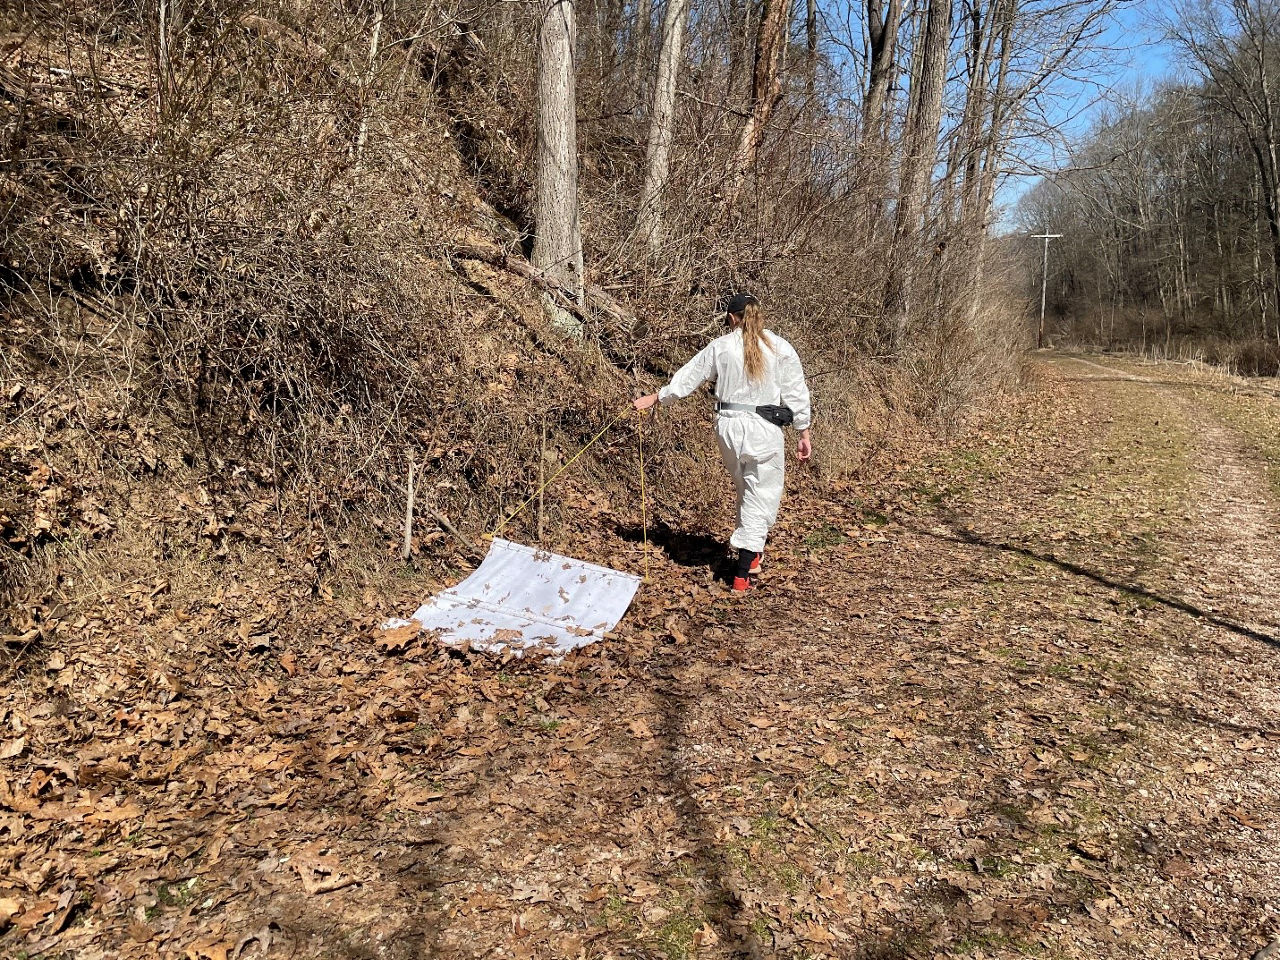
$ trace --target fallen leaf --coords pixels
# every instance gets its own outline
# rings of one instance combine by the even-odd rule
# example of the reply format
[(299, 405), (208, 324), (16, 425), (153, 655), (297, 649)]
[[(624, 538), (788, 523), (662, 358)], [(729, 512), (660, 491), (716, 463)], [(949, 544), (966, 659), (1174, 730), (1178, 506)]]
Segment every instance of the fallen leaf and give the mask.
[(1249, 813), (1237, 807), (1228, 807), (1223, 809), (1223, 813), (1241, 825), (1251, 829), (1260, 831), (1266, 829), (1267, 824), (1250, 815)]
[(142, 810), (138, 805), (132, 802), (126, 802), (116, 807), (104, 807), (95, 810), (87, 819), (97, 823), (115, 823), (136, 818), (142, 816)]
[(818, 924), (811, 921), (806, 924), (803, 934), (805, 940), (812, 943), (829, 943), (834, 942), (836, 938), (825, 928)]
[(421, 632), (421, 628), (416, 622), (381, 631), (375, 640), (375, 646), (382, 652), (386, 654), (394, 654), (403, 652), (417, 639)]
[(32, 904), (14, 921), (18, 927), (24, 930), (30, 930), (39, 923), (57, 907), (57, 900), (42, 900)]
[(186, 956), (191, 960), (227, 960), (233, 945), (229, 943), (218, 941), (198, 941), (186, 948)]
[(639, 739), (652, 739), (654, 735), (647, 721), (643, 718), (639, 718), (628, 722), (628, 728), (632, 735)]
[(334, 864), (301, 856), (292, 860), (292, 866), (298, 874), (305, 892), (310, 895), (335, 891), (357, 883), (358, 879), (354, 876), (339, 872)]
[(716, 946), (719, 942), (719, 937), (715, 931), (709, 924), (704, 922), (703, 926), (694, 934), (693, 941), (695, 949)]

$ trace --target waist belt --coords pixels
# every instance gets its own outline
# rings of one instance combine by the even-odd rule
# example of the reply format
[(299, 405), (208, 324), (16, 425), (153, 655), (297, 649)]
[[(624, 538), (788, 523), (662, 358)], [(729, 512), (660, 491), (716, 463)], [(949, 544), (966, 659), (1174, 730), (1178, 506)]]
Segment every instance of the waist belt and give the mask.
[(768, 422), (781, 428), (791, 427), (794, 421), (794, 412), (785, 406), (765, 404), (761, 405), (755, 405), (717, 401), (715, 407), (717, 412), (733, 411), (750, 412), (758, 415)]

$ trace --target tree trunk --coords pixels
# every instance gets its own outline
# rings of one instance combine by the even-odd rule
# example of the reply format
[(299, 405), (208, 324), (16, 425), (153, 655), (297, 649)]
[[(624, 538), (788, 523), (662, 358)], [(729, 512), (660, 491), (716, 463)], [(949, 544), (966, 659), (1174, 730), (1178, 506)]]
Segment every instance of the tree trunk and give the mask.
[(726, 200), (729, 207), (735, 207), (747, 174), (755, 164), (765, 127), (776, 103), (781, 96), (780, 60), (787, 38), (791, 0), (765, 0), (757, 36), (749, 114), (743, 126), (732, 163)]
[(902, 0), (890, 0), (887, 9), (882, 10), (882, 0), (867, 0), (866, 9), (869, 40), (869, 63), (868, 78), (862, 113), (862, 133), (856, 165), (856, 182), (866, 198), (868, 223), (873, 233), (879, 232), (884, 216), (890, 169), (889, 126), (888, 118), (890, 113), (889, 92), (897, 67), (896, 52), (902, 14)]
[(1270, 241), (1271, 263), (1270, 293), (1278, 304), (1280, 302), (1280, 203), (1277, 196), (1276, 172), (1271, 162), (1274, 157), (1273, 148), (1265, 142), (1259, 142), (1260, 138), (1255, 136), (1251, 138), (1251, 144), (1258, 168), (1261, 197)]
[(384, 0), (374, 0), (373, 21), (367, 67), (361, 86), (361, 118), (354, 152), (357, 162), (362, 160), (368, 132), (368, 124), (370, 111), (369, 98), (371, 88), (377, 73), (377, 65), (384, 18)]
[(662, 42), (655, 85), (646, 154), (646, 164), (638, 220), (639, 231), (650, 251), (657, 253), (662, 244), (665, 218), (664, 192), (668, 181), (675, 112), (677, 80), (682, 60), (685, 28), (690, 0), (667, 0)]
[[(1264, 59), (1259, 71), (1262, 96), (1262, 142), (1257, 144), (1257, 156), (1263, 167), (1264, 208), (1266, 213), (1271, 241), (1273, 270), (1273, 291), (1277, 303), (1280, 303), (1280, 159), (1278, 153), (1277, 135), (1268, 72)], [(1265, 44), (1261, 55), (1265, 55)]]
[(729, 38), (728, 43), (728, 64), (723, 101), (727, 104), (735, 104), (740, 89), (749, 88), (749, 77), (747, 53), (751, 31), (752, 10), (750, 0), (728, 0), (728, 9), (727, 14)]
[(900, 0), (889, 0), (888, 8), (881, 13), (881, 0), (867, 0), (867, 27), (869, 35), (869, 69), (867, 90), (863, 105), (862, 123), (864, 144), (869, 136), (882, 143), (885, 135), (884, 118), (888, 92), (895, 65), (896, 40), (900, 24), (902, 4)]
[(911, 93), (911, 106), (905, 145), (885, 301), (884, 322), (889, 348), (899, 354), (906, 345), (910, 304), (923, 217), (927, 205), (931, 172), (936, 160), (949, 45), (952, 7), (951, 0), (929, 0), (922, 45), (919, 79)]
[(650, 58), (653, 9), (653, 0), (636, 0), (636, 19), (632, 33), (629, 52), (630, 58), (631, 87), (635, 94), (638, 113), (643, 111), (644, 101), (642, 93), (646, 86), (650, 68)]
[[(583, 260), (578, 193), (578, 162), (576, 128), (575, 61), (575, 0), (543, 0), (543, 15), (540, 27), (537, 78), (537, 126), (535, 204), (535, 235), (532, 258), (535, 265), (579, 303), (583, 300)], [(557, 326), (578, 333), (579, 323), (556, 306), (550, 310)]]
[(174, 40), (182, 28), (182, 12), (180, 0), (157, 0), (157, 62), (159, 105), (161, 117), (167, 117), (176, 109), (177, 77), (174, 68)]
[(813, 110), (816, 106), (816, 93), (819, 57), (818, 6), (818, 0), (807, 0), (806, 15), (806, 48), (808, 73), (806, 78), (807, 86), (807, 107)]
[[(1006, 92), (1013, 44), (1012, 39), (1013, 22), (1017, 11), (1017, 0), (1008, 0), (996, 5), (994, 29), (990, 30), (989, 37), (999, 36), (1000, 50), (994, 89), (990, 97), (989, 121), (985, 124), (979, 119), (969, 161), (966, 165), (962, 217), (975, 239), (975, 248), (970, 261), (971, 265), (969, 289), (968, 326), (974, 330), (981, 308), (989, 234), (989, 219), (995, 196), (996, 186), (1005, 145), (1005, 123), (1008, 111)], [(985, 82), (988, 75), (994, 50), (988, 42), (982, 59), (981, 72)]]

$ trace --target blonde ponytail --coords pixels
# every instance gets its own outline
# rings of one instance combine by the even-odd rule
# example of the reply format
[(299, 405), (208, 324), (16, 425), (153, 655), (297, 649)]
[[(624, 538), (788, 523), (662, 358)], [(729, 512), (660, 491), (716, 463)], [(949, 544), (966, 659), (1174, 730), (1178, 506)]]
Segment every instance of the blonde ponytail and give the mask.
[(752, 302), (747, 304), (744, 310), (741, 327), (743, 336), (745, 373), (749, 381), (756, 382), (763, 377), (765, 370), (763, 348), (773, 348), (764, 337), (764, 315), (757, 303)]

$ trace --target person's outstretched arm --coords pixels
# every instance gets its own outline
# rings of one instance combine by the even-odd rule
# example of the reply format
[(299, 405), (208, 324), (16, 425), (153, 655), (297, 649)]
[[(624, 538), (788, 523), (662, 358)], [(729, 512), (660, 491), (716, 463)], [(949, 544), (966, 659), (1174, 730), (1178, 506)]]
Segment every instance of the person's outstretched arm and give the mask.
[(792, 410), (794, 417), (793, 426), (799, 433), (797, 456), (802, 461), (808, 460), (812, 454), (810, 431), (812, 413), (810, 392), (805, 379), (801, 362), (796, 352), (789, 346), (778, 355), (778, 366), (781, 400), (783, 404)]
[(634, 406), (641, 411), (649, 408), (659, 401), (668, 402), (674, 399), (688, 397), (715, 373), (715, 357), (713, 346), (709, 344), (676, 372), (669, 383), (656, 393), (634, 400)]

